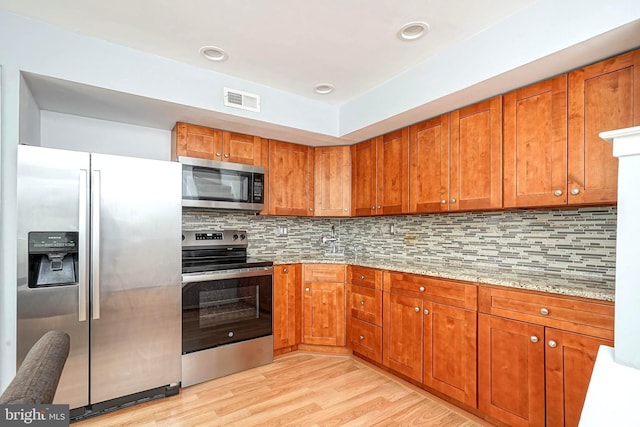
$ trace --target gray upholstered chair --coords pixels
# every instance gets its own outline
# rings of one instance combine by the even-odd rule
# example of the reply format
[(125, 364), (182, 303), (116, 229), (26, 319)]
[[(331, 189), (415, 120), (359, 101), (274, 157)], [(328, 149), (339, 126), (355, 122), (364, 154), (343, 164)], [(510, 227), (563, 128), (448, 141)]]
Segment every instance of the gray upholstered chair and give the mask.
[(51, 404), (57, 388), (61, 374), (69, 353), (70, 343), (69, 335), (60, 331), (48, 331), (31, 348), (17, 372), (15, 377), (0, 397), (0, 404)]

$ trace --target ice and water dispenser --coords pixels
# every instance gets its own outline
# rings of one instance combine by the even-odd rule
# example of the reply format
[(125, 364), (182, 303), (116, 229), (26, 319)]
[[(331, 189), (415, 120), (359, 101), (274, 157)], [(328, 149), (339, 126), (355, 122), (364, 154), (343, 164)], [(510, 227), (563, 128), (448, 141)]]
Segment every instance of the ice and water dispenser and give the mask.
[(29, 232), (28, 237), (28, 287), (33, 288), (78, 284), (78, 232)]

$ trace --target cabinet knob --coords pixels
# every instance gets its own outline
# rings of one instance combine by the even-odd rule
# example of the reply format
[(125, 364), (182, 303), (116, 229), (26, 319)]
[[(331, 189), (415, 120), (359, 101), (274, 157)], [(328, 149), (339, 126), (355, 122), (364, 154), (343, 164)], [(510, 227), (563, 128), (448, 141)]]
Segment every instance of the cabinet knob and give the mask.
[(358, 303), (363, 306), (365, 303), (365, 302), (366, 301), (362, 300)]
[(377, 209), (381, 209), (381, 206), (379, 205), (378, 204)]
[(571, 191), (571, 195), (578, 195), (580, 192), (581, 191), (577, 188), (573, 188)]
[(348, 208), (343, 208), (344, 213), (345, 212), (348, 212)]
[(546, 308), (541, 308), (540, 310), (540, 314), (545, 316), (549, 314), (549, 310)]
[(419, 290), (421, 291), (419, 292), (424, 292), (425, 291), (425, 287), (424, 286), (420, 286)]
[(561, 196), (562, 196), (563, 192), (563, 191), (559, 189), (554, 191), (554, 195), (558, 197)]
[(308, 287), (306, 287), (305, 290), (305, 292), (310, 292), (310, 288)]
[(429, 310), (428, 309), (424, 309), (423, 311), (424, 315), (428, 315), (429, 314)]
[(444, 205), (445, 204), (448, 202), (444, 199), (442, 199), (440, 203)]
[(558, 347), (557, 346), (557, 345), (556, 341), (552, 340), (549, 340), (548, 343), (549, 347), (554, 348)]
[(530, 337), (530, 341), (533, 343), (537, 343), (539, 341), (538, 337), (534, 335), (535, 336), (532, 336)]
[(309, 211), (313, 211), (313, 208), (309, 208)]
[(283, 271), (283, 273), (288, 273), (288, 269), (286, 268), (284, 268)]
[(450, 203), (454, 204), (455, 202), (456, 204), (456, 199), (455, 198), (451, 198), (450, 201)]
[(364, 340), (364, 336), (360, 335), (359, 338), (360, 340)]
[(225, 153), (224, 156), (225, 158), (229, 158), (230, 157), (229, 153)]
[(414, 311), (417, 313), (420, 312), (420, 308), (418, 307), (414, 307)]
[(221, 154), (220, 152), (216, 152), (215, 154), (218, 158), (219, 156), (220, 158)]
[(375, 206), (371, 206), (371, 209), (374, 210), (375, 210)]
[(359, 276), (360, 280), (364, 280), (365, 278), (365, 276), (363, 275), (361, 275)]

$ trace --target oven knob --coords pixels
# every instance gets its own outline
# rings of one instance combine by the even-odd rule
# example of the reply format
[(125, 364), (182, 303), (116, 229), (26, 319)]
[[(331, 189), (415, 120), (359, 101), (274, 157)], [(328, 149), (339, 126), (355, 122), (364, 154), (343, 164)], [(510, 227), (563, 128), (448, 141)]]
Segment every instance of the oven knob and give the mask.
[(244, 234), (240, 234), (240, 238), (241, 240), (245, 240), (246, 239), (246, 235)]
[(230, 338), (234, 336), (234, 332), (230, 331), (232, 332), (228, 332), (228, 337), (230, 337)]
[(239, 236), (237, 235), (239, 234), (234, 234), (232, 237), (233, 240), (237, 240)]

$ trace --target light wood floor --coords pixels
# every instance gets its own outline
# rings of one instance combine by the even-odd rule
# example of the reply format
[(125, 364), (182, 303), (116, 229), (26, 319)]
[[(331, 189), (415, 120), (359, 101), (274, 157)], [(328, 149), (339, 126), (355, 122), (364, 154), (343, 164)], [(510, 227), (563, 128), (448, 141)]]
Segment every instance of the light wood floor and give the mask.
[(182, 389), (179, 395), (148, 402), (75, 423), (73, 427), (100, 426), (243, 426), (271, 426), (282, 425), (305, 426), (392, 426), (420, 425), (427, 426), (469, 426), (488, 425), (475, 417), (380, 370), (351, 357), (298, 352), (277, 358), (272, 364)]

